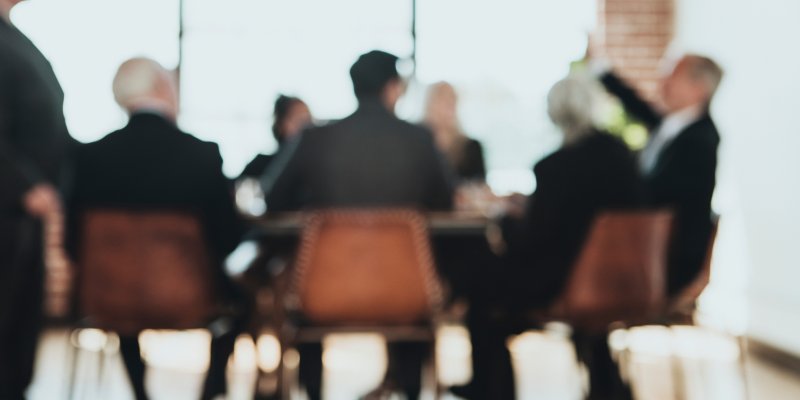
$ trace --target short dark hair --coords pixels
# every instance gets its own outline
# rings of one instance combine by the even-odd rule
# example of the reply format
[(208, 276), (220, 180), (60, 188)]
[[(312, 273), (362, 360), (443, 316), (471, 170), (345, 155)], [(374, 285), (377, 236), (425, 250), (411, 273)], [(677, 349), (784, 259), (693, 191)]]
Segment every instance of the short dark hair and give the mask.
[(274, 106), (272, 132), (274, 137), (279, 144), (284, 142), (286, 133), (281, 131), (283, 123), (288, 116), (293, 106), (297, 104), (305, 104), (300, 98), (280, 94), (276, 100)]
[(370, 97), (379, 96), (388, 83), (393, 80), (399, 78), (399, 74), (396, 65), (399, 58), (389, 53), (377, 50), (374, 50), (360, 56), (350, 69), (350, 74), (353, 84), (355, 94), (358, 99)]

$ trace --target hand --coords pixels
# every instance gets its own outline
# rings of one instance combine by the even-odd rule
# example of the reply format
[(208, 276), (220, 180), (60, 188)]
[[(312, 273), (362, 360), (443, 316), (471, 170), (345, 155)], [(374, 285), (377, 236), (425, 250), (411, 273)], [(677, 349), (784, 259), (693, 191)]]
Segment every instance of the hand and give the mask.
[(60, 213), (61, 209), (60, 198), (55, 188), (48, 184), (38, 184), (25, 193), (23, 200), (23, 204), (26, 211), (31, 215), (42, 219), (51, 217)]
[(504, 204), (505, 214), (512, 217), (517, 218), (523, 218), (528, 200), (528, 196), (518, 193), (514, 193), (504, 198)]

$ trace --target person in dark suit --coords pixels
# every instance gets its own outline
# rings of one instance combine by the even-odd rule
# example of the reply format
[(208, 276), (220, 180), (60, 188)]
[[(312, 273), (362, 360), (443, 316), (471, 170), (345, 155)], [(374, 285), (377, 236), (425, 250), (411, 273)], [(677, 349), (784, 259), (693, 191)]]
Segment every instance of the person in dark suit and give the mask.
[[(380, 51), (372, 51), (361, 56), (352, 67), (350, 72), (359, 106), (352, 115), (338, 122), (305, 131), (274, 169), (266, 173), (263, 180), (268, 212), (274, 212), (341, 207), (411, 207), (426, 210), (447, 210), (452, 207), (453, 195), (449, 173), (434, 144), (431, 133), (424, 128), (407, 123), (395, 117), (393, 110), (405, 87), (396, 69), (397, 56)], [(417, 399), (420, 391), (420, 366), (425, 353), (413, 345), (401, 344), (390, 350), (390, 369), (403, 372), (390, 377), (405, 393), (408, 399)], [(310, 346), (302, 350), (301, 372), (311, 400), (320, 398), (321, 348)]]
[(664, 111), (658, 110), (642, 98), (611, 70), (601, 74), (601, 81), (608, 91), (618, 97), (628, 112), (644, 124), (651, 133), (650, 141), (641, 154), (640, 165), (646, 180), (648, 202), (651, 206), (669, 208), (675, 212), (673, 235), (669, 251), (668, 270), (668, 294), (675, 295), (692, 282), (701, 269), (707, 253), (712, 229), (712, 210), (711, 203), (716, 181), (717, 154), (720, 138), (717, 128), (710, 115), (709, 108), (713, 97), (723, 77), (723, 70), (712, 59), (699, 55), (686, 55), (680, 59), (668, 75), (663, 78), (661, 85), (661, 98)]
[[(452, 389), (457, 394), (468, 399), (515, 399), (511, 362), (505, 342), (509, 335), (529, 328), (512, 317), (497, 320), (497, 310), (510, 315), (533, 309), (546, 309), (561, 293), (596, 215), (605, 210), (636, 208), (640, 205), (643, 189), (634, 156), (621, 141), (594, 128), (593, 116), (598, 90), (589, 79), (570, 77), (553, 86), (548, 98), (548, 112), (565, 137), (562, 147), (537, 163), (534, 168), (537, 184), (536, 192), (526, 200), (523, 210), (513, 211), (500, 221), (506, 249), (501, 258), (501, 265), (482, 274), (488, 278), (482, 292), (473, 297), (466, 321), (473, 341), (473, 380), (469, 385)], [(592, 371), (592, 383), (608, 378), (604, 374), (614, 369), (613, 363), (596, 367)]]
[(0, 399), (22, 399), (32, 377), (36, 350), (42, 318), (44, 263), (42, 256), (42, 222), (49, 225), (60, 218), (60, 198), (55, 188), (62, 172), (67, 154), (73, 143), (67, 129), (63, 112), (64, 94), (49, 62), (27, 37), (12, 25), (9, 17), (11, 10), (20, 0), (0, 0), (0, 100)]
[[(75, 175), (72, 195), (69, 201), (69, 251), (79, 261), (80, 223), (83, 210), (100, 207), (128, 209), (190, 211), (200, 217), (213, 262), (218, 266), (216, 274), (219, 291), (235, 301), (238, 293), (221, 268), (223, 260), (239, 243), (243, 230), (243, 225), (236, 211), (228, 180), (222, 173), (222, 161), (217, 144), (202, 141), (181, 131), (176, 125), (178, 105), (176, 86), (172, 75), (156, 62), (146, 58), (135, 58), (123, 63), (117, 73), (113, 83), (115, 99), (131, 116), (127, 125), (96, 142), (84, 145), (77, 150), (75, 158)], [(211, 347), (211, 362), (202, 395), (202, 399), (211, 399), (226, 392), (225, 375), (226, 365), (240, 327), (234, 327), (221, 335), (213, 337)], [(138, 400), (147, 398), (144, 386), (144, 365), (140, 357), (137, 337), (121, 337), (121, 351)]]
[(440, 150), (444, 155), (460, 182), (486, 182), (486, 170), (481, 142), (466, 136), (462, 131), (457, 117), (457, 94), (454, 87), (446, 82), (439, 82), (429, 89), (424, 120), (424, 124), (434, 133), (435, 142)]
[[(313, 121), (312, 116), (308, 107), (300, 98), (282, 95), (279, 95), (274, 106), (272, 132), (275, 139), (278, 144), (278, 152), (282, 149), (285, 144), (311, 125)], [(258, 154), (244, 169), (238, 178), (250, 178), (259, 179), (268, 168), (275, 155)]]

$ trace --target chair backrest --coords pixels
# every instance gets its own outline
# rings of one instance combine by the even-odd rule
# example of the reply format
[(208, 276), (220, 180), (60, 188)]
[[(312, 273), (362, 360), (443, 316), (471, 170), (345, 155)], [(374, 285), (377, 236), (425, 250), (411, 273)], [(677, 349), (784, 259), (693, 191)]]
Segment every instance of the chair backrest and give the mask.
[(303, 230), (292, 283), (292, 295), (304, 316), (315, 323), (329, 325), (400, 325), (424, 321), (441, 302), (441, 290), (434, 266), (425, 219), (420, 213), (404, 210), (340, 210), (315, 212), (309, 215)]
[(186, 329), (205, 327), (214, 312), (216, 295), (213, 282), (211, 260), (208, 253), (201, 224), (194, 215), (169, 212), (150, 212), (107, 210), (92, 210), (84, 212), (79, 252), (80, 307), (82, 315), (88, 317), (93, 325), (125, 334), (134, 334), (146, 329)]
[(613, 322), (621, 321), (633, 324), (646, 321), (658, 315), (665, 301), (666, 252), (670, 235), (672, 217), (669, 212), (611, 212), (598, 215), (575, 265), (559, 304), (563, 318), (578, 329), (603, 331)]

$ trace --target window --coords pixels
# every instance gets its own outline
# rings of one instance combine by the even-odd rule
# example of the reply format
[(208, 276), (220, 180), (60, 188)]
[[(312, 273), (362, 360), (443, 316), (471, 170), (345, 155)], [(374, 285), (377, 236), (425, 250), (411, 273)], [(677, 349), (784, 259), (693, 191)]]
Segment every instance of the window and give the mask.
[(343, 118), (354, 110), (356, 105), (348, 73), (350, 66), (360, 54), (373, 49), (383, 49), (404, 58), (410, 56), (413, 48), (411, 33), (412, 8), (410, 0), (297, 0), (289, 1), (267, 0), (231, 0), (224, 2), (205, 0), (185, 0), (184, 60), (182, 67), (182, 125), (189, 131), (204, 139), (219, 142), (225, 161), (225, 172), (231, 176), (238, 175), (246, 163), (259, 152), (271, 152), (277, 147), (270, 132), (272, 107), (278, 93), (295, 95), (306, 101), (315, 117), (324, 120)]
[(175, 68), (178, 63), (178, 51), (179, 9), (177, 0), (78, 0), (74, 1), (52, 0), (38, 0), (22, 3), (14, 9), (12, 18), (16, 26), (34, 42), (51, 62), (65, 92), (65, 113), (69, 129), (74, 138), (84, 142), (94, 141), (125, 124), (125, 116), (113, 100), (111, 85), (116, 70), (123, 61), (133, 56), (145, 56), (153, 58), (168, 68)]
[[(548, 2), (509, 0), (475, 1), (453, 0), (418, 0), (418, 29), (417, 76), (421, 83), (428, 84), (443, 80), (453, 83), (459, 92), (460, 100), (459, 116), (465, 132), (483, 143), (489, 170), (489, 184), (498, 192), (531, 192), (535, 186), (529, 169), (533, 163), (555, 149), (560, 144), (560, 138), (546, 115), (546, 96), (551, 86), (567, 74), (571, 62), (581, 58), (585, 50), (587, 33), (592, 30), (595, 20), (596, 0), (572, 0)], [(424, 95), (420, 95), (419, 103), (424, 102)]]

